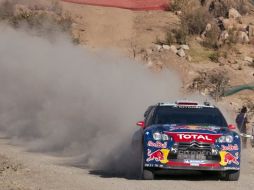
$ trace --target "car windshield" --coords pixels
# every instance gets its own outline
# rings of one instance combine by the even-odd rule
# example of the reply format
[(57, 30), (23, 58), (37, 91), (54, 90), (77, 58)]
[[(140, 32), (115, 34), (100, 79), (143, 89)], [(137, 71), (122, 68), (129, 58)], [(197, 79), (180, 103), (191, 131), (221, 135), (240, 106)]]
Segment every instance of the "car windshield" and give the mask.
[(162, 107), (158, 107), (157, 111), (156, 111), (153, 124), (173, 124), (194, 125), (210, 125), (214, 126), (227, 127), (227, 123), (221, 112), (216, 108), (203, 107), (199, 108), (184, 108), (168, 106), (160, 106)]

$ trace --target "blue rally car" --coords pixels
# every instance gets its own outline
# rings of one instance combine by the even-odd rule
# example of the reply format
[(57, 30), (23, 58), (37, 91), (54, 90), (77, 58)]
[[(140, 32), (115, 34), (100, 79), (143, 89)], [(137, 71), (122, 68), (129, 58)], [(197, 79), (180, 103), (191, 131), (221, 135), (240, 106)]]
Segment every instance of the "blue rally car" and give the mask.
[(145, 114), (145, 121), (138, 122), (137, 125), (141, 127), (142, 140), (141, 167), (141, 172), (144, 180), (152, 180), (156, 174), (164, 174), (171, 170), (186, 170), (209, 171), (218, 171), (218, 174), (222, 179), (230, 181), (238, 181), (240, 174), (240, 163), (241, 143), (240, 136), (235, 131), (235, 125), (228, 125), (224, 117), (218, 108), (210, 105), (209, 103), (199, 104), (198, 102), (184, 101), (178, 101), (174, 104), (162, 103), (149, 107)]

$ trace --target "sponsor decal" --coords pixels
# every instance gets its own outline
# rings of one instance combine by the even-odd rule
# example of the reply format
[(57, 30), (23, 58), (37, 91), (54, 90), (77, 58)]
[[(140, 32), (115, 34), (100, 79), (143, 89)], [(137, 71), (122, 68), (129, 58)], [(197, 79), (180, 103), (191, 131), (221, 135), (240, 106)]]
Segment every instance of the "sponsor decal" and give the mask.
[(145, 167), (154, 167), (154, 164), (147, 164), (146, 162)]
[(215, 132), (219, 129), (220, 129), (219, 127), (211, 126), (198, 126), (192, 125), (180, 126), (172, 125), (172, 128), (170, 128), (170, 131), (185, 129), (192, 130), (197, 130), (206, 131)]
[(189, 133), (173, 132), (165, 132), (165, 133), (173, 138), (175, 142), (190, 142), (194, 141), (201, 142), (214, 143), (216, 140), (218, 138), (223, 135), (221, 134), (206, 134), (202, 133), (202, 134), (193, 133)]
[(147, 145), (151, 147), (160, 148), (165, 148), (163, 149), (167, 148), (167, 142), (161, 143), (163, 142), (157, 141), (155, 142), (149, 141)]
[(225, 170), (239, 170), (239, 167), (224, 167)]
[(189, 163), (191, 165), (199, 165), (203, 163), (205, 163), (205, 161), (203, 160), (184, 160), (184, 163)]
[(233, 164), (231, 163), (238, 165), (239, 165), (238, 158), (239, 158), (239, 154), (238, 153), (234, 153), (236, 154), (234, 155), (230, 153), (225, 151), (221, 151), (220, 154), (221, 160), (220, 165), (223, 166), (227, 166), (229, 164)]
[(150, 149), (148, 149), (148, 154), (147, 152), (148, 158), (147, 157), (146, 161), (149, 162), (154, 160), (163, 164), (166, 164), (168, 161), (167, 156), (168, 158), (169, 151), (170, 153), (169, 149), (165, 149), (157, 150), (153, 152), (152, 153)]
[(239, 148), (237, 144), (233, 145), (227, 145), (229, 146), (222, 145), (221, 147), (222, 151), (232, 151), (239, 150)]

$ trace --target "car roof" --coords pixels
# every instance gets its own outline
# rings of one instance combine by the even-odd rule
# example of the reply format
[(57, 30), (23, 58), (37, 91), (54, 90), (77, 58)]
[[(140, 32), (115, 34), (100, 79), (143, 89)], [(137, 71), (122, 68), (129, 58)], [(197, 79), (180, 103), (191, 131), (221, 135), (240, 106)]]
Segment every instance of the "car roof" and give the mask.
[(174, 103), (166, 102), (161, 102), (155, 105), (156, 106), (168, 106), (178, 108), (178, 107), (185, 108), (212, 108), (212, 109), (216, 108), (216, 107), (212, 105), (208, 102), (201, 103), (196, 101), (183, 100), (179, 100)]

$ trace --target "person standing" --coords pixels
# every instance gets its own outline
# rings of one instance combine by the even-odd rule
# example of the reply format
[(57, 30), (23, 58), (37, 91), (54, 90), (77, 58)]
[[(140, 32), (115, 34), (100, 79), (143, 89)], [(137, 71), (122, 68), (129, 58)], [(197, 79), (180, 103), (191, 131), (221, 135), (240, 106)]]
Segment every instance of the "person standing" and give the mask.
[[(247, 114), (247, 107), (245, 106), (243, 106), (239, 114), (237, 115), (236, 120), (237, 128), (239, 129), (240, 133), (247, 134), (247, 121), (248, 123)], [(247, 146), (247, 139), (246, 137), (242, 137), (242, 143), (243, 148), (246, 148)]]

